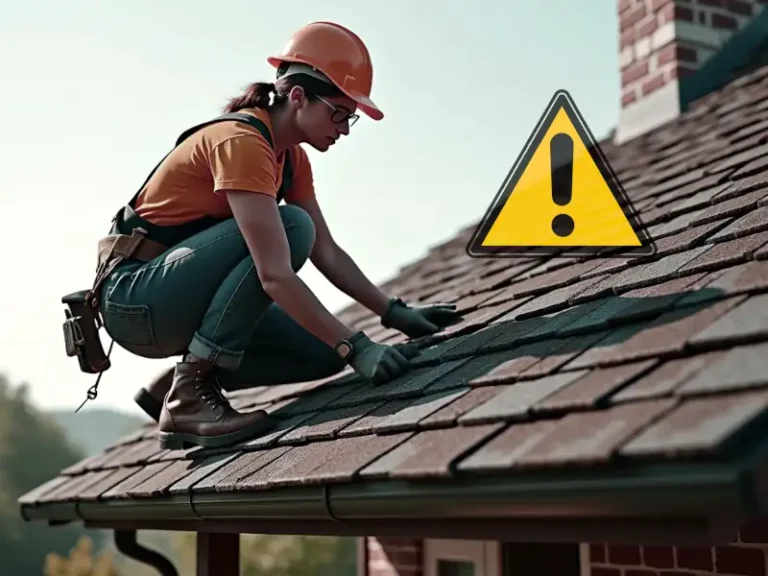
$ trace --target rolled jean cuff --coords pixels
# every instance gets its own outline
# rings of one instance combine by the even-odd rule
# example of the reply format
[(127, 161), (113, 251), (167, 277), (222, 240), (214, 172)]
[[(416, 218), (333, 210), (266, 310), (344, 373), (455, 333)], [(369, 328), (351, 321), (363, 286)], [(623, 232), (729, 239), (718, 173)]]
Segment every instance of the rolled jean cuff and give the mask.
[(228, 370), (234, 370), (238, 368), (244, 355), (244, 351), (236, 351), (228, 350), (209, 341), (198, 333), (195, 333), (188, 347), (189, 353), (197, 357), (208, 361), (218, 367)]

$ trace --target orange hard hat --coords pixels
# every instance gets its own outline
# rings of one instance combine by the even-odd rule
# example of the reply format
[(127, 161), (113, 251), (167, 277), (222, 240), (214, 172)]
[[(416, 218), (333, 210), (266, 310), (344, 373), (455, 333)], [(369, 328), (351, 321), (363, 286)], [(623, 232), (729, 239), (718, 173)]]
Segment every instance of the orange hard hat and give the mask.
[(383, 113), (370, 98), (373, 76), (373, 70), (369, 51), (361, 39), (355, 34), (339, 24), (324, 21), (310, 23), (295, 32), (279, 55), (267, 58), (270, 64), (277, 68), (284, 62), (305, 64), (321, 72), (346, 95), (355, 101), (363, 112), (374, 120), (382, 120)]

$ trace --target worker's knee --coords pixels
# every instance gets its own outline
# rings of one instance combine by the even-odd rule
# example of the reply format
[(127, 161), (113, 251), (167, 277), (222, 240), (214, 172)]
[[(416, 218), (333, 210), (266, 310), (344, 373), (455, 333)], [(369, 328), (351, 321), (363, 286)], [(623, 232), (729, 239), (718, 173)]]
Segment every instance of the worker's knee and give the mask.
[[(314, 246), (316, 232), (313, 220), (307, 211), (295, 205), (281, 205), (279, 209), (290, 252), (291, 264), (294, 271), (298, 271), (308, 259)], [(241, 231), (234, 218), (219, 225), (221, 229), (219, 234), (226, 236), (237, 236), (241, 243), (244, 254), (248, 254), (248, 248)]]
[(316, 232), (314, 223), (310, 215), (303, 209), (294, 205), (285, 205), (280, 207), (280, 212), (285, 229), (290, 249), (291, 264), (294, 271), (299, 271), (311, 254), (314, 245)]

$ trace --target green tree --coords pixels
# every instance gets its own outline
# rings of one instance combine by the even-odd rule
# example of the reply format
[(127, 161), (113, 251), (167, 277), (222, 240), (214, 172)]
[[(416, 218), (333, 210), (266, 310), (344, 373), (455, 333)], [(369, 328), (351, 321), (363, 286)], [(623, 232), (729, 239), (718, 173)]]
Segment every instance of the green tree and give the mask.
[(51, 527), (43, 522), (25, 522), (21, 516), (17, 500), (23, 494), (56, 476), (60, 470), (80, 460), (84, 455), (68, 442), (65, 432), (49, 417), (33, 407), (28, 398), (28, 386), (24, 384), (14, 387), (4, 375), (0, 374), (0, 555), (3, 573), (31, 575), (41, 574), (47, 553), (66, 554), (81, 535), (88, 534), (100, 545), (102, 537), (98, 531), (84, 531), (80, 525)]

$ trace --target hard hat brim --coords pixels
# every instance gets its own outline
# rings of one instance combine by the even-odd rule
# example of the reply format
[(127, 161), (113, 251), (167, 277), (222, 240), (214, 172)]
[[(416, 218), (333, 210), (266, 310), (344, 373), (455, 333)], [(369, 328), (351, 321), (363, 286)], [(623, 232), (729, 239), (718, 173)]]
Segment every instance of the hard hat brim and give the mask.
[(383, 119), (384, 115), (382, 112), (371, 99), (361, 94), (351, 93), (344, 91), (344, 93), (356, 102), (357, 102), (359, 109), (372, 119), (376, 121)]

